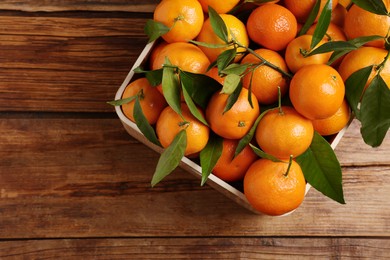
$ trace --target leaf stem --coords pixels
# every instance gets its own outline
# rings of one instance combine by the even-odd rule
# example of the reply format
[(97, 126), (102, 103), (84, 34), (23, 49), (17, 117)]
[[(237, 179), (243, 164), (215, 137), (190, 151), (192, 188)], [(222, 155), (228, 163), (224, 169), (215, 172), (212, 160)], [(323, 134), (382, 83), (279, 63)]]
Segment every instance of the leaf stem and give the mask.
[(293, 155), (290, 155), (288, 166), (288, 167), (285, 173), (284, 172), (284, 177), (287, 177), (289, 173), (292, 163)]
[(284, 75), (284, 76), (289, 78), (291, 79), (293, 75), (288, 72), (287, 72), (283, 70), (279, 67), (273, 64), (266, 60), (258, 54), (253, 50), (252, 49), (247, 47), (243, 45), (238, 42), (235, 43), (239, 46), (238, 47), (244, 48), (250, 53), (262, 61), (264, 65), (268, 66), (268, 67), (272, 68), (277, 71)]

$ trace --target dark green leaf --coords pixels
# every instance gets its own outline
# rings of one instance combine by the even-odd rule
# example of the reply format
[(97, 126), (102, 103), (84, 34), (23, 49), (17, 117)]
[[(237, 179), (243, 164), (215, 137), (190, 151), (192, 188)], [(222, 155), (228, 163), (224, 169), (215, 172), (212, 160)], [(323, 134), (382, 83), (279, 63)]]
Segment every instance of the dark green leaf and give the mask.
[(332, 0), (328, 0), (325, 5), (320, 15), (314, 31), (310, 47), (310, 49), (312, 49), (322, 40), (325, 35), (329, 25), (331, 21), (332, 5)]
[(148, 80), (151, 85), (152, 86), (156, 86), (160, 84), (161, 84), (162, 80), (163, 70), (162, 68), (160, 69), (148, 71), (144, 70), (140, 67), (138, 67), (133, 70), (136, 73), (143, 73)]
[(180, 79), (183, 85), (194, 102), (202, 108), (205, 109), (207, 106), (209, 100), (213, 94), (221, 89), (221, 84), (212, 78), (206, 75), (187, 72), (179, 70)]
[(345, 204), (342, 185), (342, 173), (340, 164), (333, 150), (330, 145), (322, 136), (315, 132), (312, 143), (305, 153), (295, 158), (296, 160), (301, 167), (307, 182), (317, 190), (326, 196), (342, 204)]
[(252, 66), (253, 65), (248, 63), (244, 64), (241, 64), (233, 63), (229, 65), (226, 68), (221, 71), (221, 73), (226, 74), (233, 74), (240, 75), (244, 73), (248, 68)]
[(229, 41), (228, 36), (228, 31), (226, 26), (224, 22), (220, 16), (213, 8), (209, 6), (208, 8), (209, 18), (214, 32), (220, 39), (226, 43), (230, 42)]
[(182, 82), (182, 91), (184, 98), (185, 102), (187, 105), (192, 115), (199, 120), (199, 121), (208, 126), (208, 124), (203, 115), (198, 109), (196, 105), (191, 98), (187, 91), (185, 87)]
[(187, 137), (186, 130), (183, 129), (177, 134), (172, 142), (163, 152), (160, 157), (155, 170), (151, 183), (152, 187), (159, 183), (162, 179), (169, 175), (172, 171), (176, 169), (179, 165), (184, 155), (187, 144)]
[(166, 100), (169, 105), (174, 111), (180, 115), (181, 115), (181, 96), (180, 87), (179, 83), (178, 76), (175, 72), (175, 69), (171, 67), (167, 66), (166, 65), (163, 69), (162, 84), (163, 94)]
[(235, 157), (252, 141), (256, 131), (257, 126), (259, 123), (261, 119), (269, 110), (265, 110), (267, 111), (262, 112), (256, 120), (251, 128), (247, 134), (242, 138), (240, 140), (236, 148), (234, 156)]
[(365, 142), (373, 147), (380, 146), (389, 129), (390, 123), (390, 91), (385, 82), (380, 75), (376, 75), (364, 93), (361, 104), (360, 113), (361, 117), (360, 120), (362, 124), (361, 131), (362, 136)]
[(388, 15), (386, 8), (386, 7), (382, 1), (383, 0), (352, 0), (352, 2), (361, 8), (370, 12), (373, 13), (380, 15)]
[(218, 71), (222, 71), (223, 70), (233, 61), (236, 56), (237, 53), (235, 49), (229, 49), (227, 50), (222, 52), (217, 58), (217, 63)]
[(223, 145), (223, 139), (217, 135), (213, 134), (214, 135), (210, 135), (210, 137), (206, 146), (200, 153), (200, 163), (202, 170), (202, 176), (201, 185), (203, 186), (207, 180), (209, 176), (216, 164), (222, 153)]
[(249, 144), (249, 145), (255, 153), (258, 156), (262, 158), (270, 160), (274, 162), (284, 162), (288, 163), (289, 162), (283, 161), (271, 155), (266, 153), (257, 147), (251, 144)]
[(233, 93), (239, 85), (241, 80), (241, 77), (235, 74), (228, 74), (225, 78), (222, 90), (221, 89), (221, 93), (227, 94), (229, 95)]
[(346, 50), (351, 51), (357, 49), (354, 45), (347, 41), (329, 41), (319, 46), (313, 50), (307, 55), (310, 56), (315, 55), (317, 54), (330, 52), (335, 51), (344, 51)]
[(169, 32), (170, 30), (170, 28), (163, 24), (163, 23), (152, 20), (148, 20), (144, 28), (144, 31), (149, 38), (149, 42), (151, 42), (157, 39), (161, 36)]
[(159, 146), (161, 146), (161, 145), (152, 126), (149, 123), (142, 110), (142, 108), (140, 104), (139, 96), (137, 96), (134, 106), (133, 115), (136, 124), (144, 136), (151, 142)]
[(356, 72), (352, 73), (345, 82), (345, 86), (346, 92), (345, 94), (349, 104), (357, 119), (360, 119), (360, 111), (359, 106), (360, 102), (365, 86), (373, 68), (372, 64), (371, 66), (365, 67), (356, 71)]
[(129, 103), (136, 99), (137, 95), (132, 96), (127, 98), (111, 101), (107, 102), (109, 104), (114, 106), (118, 106)]
[(230, 94), (227, 100), (227, 103), (224, 109), (223, 113), (224, 113), (230, 110), (233, 105), (234, 105), (238, 98), (242, 89), (242, 83), (241, 80), (238, 86), (232, 94)]
[(309, 29), (314, 22), (319, 12), (320, 8), (320, 0), (316, 0), (316, 2), (308, 17), (306, 21), (302, 27), (298, 35), (300, 36), (306, 34)]
[(362, 46), (367, 43), (375, 40), (384, 39), (384, 37), (383, 36), (375, 35), (372, 35), (368, 36), (363, 36), (355, 38), (351, 40), (348, 41), (357, 47), (357, 48)]
[(199, 46), (210, 48), (224, 48), (230, 45), (226, 44), (217, 44), (201, 42), (193, 40), (190, 40), (189, 42)]

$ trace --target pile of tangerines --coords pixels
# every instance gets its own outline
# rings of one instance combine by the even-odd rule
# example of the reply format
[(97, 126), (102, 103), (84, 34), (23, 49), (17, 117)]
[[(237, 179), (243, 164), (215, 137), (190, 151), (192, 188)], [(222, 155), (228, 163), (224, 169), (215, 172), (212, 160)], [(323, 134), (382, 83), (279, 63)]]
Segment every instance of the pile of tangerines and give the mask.
[[(309, 151), (313, 153), (312, 142), (319, 135), (325, 139), (333, 136), (343, 129), (351, 119), (351, 108), (346, 98), (345, 82), (355, 72), (367, 66), (381, 64), (380, 71), (383, 81), (390, 83), (390, 66), (386, 63), (388, 52), (385, 48), (385, 42), (390, 26), (390, 17), (370, 12), (348, 0), (284, 0), (280, 1), (200, 0), (162, 0), (155, 9), (153, 20), (149, 21), (145, 30), (155, 45), (142, 72), (147, 74), (132, 81), (125, 90), (120, 104), (125, 115), (139, 125), (148, 124), (146, 136), (166, 149), (159, 162), (152, 182), (153, 186), (167, 175), (176, 167), (183, 155), (201, 162), (204, 183), (211, 172), (226, 182), (242, 182), (244, 195), (255, 209), (268, 215), (281, 215), (296, 209), (304, 199), (307, 179), (298, 160)], [(312, 53), (326, 43), (346, 41), (377, 34), (382, 37), (367, 42), (361, 47), (342, 55), (335, 56), (332, 51)], [(377, 73), (374, 67), (369, 73), (366, 87)]]

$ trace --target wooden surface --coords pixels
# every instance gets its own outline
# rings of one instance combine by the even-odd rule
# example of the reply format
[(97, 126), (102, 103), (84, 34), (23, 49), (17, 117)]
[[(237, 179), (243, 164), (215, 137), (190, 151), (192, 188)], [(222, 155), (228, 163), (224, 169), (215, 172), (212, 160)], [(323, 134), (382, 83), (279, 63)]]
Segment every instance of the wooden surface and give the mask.
[(150, 17), (157, 0), (143, 1), (106, 0), (94, 1), (71, 0), (67, 1), (28, 1), (2, 0), (0, 7), (0, 259), (29, 259), (62, 257), (61, 259), (336, 259), (385, 259), (390, 257), (390, 138), (388, 137), (380, 148), (374, 150), (362, 142), (357, 121), (352, 124), (336, 150), (343, 168), (346, 205), (337, 204), (311, 188), (301, 208), (287, 217), (258, 216), (241, 207), (208, 186), (200, 187), (198, 180), (180, 168), (154, 188), (150, 188), (150, 181), (158, 158), (157, 154), (128, 135), (113, 110), (105, 102), (112, 99), (147, 40), (143, 32), (143, 25)]

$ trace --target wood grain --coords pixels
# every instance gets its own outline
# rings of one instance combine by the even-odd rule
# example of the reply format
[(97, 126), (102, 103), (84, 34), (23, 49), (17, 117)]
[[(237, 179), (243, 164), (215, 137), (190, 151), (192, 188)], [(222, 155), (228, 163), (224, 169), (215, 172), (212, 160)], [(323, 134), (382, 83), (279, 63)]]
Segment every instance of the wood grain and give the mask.
[(42, 1), (32, 0), (28, 1), (14, 0), (2, 0), (0, 4), (0, 9), (7, 10), (17, 10), (29, 12), (46, 11), (46, 12), (59, 11), (73, 11), (77, 10), (88, 11), (114, 11), (137, 12), (152, 12), (159, 0), (145, 0), (141, 1), (131, 0), (109, 0), (111, 1), (103, 0), (88, 1), (84, 0), (69, 0), (65, 1), (57, 0), (50, 0)]
[(227, 238), (138, 238), (90, 239), (80, 240), (76, 239), (38, 240), (10, 242), (0, 242), (0, 258), (5, 260), (18, 259), (52, 258), (57, 256), (63, 259), (79, 259), (83, 258), (94, 259), (177, 259), (230, 259), (234, 260), (261, 259), (347, 259), (386, 259), (390, 250), (390, 239), (339, 238)]
[(119, 18), (107, 16), (107, 17), (90, 18), (45, 16), (41, 17), (8, 16), (0, 17), (1, 26), (0, 31), (0, 111), (60, 111), (95, 112), (112, 112), (113, 108), (105, 103), (112, 100), (117, 90), (145, 45), (147, 40), (142, 28), (147, 18), (141, 18), (123, 17)]
[[(158, 157), (156, 153), (130, 137), (116, 118), (32, 118), (18, 114), (14, 119), (11, 114), (3, 117), (0, 123), (0, 185), (1, 189), (0, 212), (1, 239), (19, 238), (76, 237), (134, 236), (138, 237), (171, 236), (213, 236), (217, 234), (223, 236), (368, 236), (389, 237), (390, 206), (387, 200), (390, 193), (390, 166), (343, 167), (344, 189), (347, 205), (339, 205), (312, 189), (299, 209), (289, 216), (278, 218), (255, 215), (209, 187), (200, 187), (199, 181), (185, 171), (178, 169), (170, 176), (154, 188), (150, 188), (150, 182)], [(385, 159), (372, 152), (362, 159), (370, 162)], [(385, 161), (376, 161), (382, 165), (389, 162)], [(198, 223), (189, 225), (195, 218)]]

